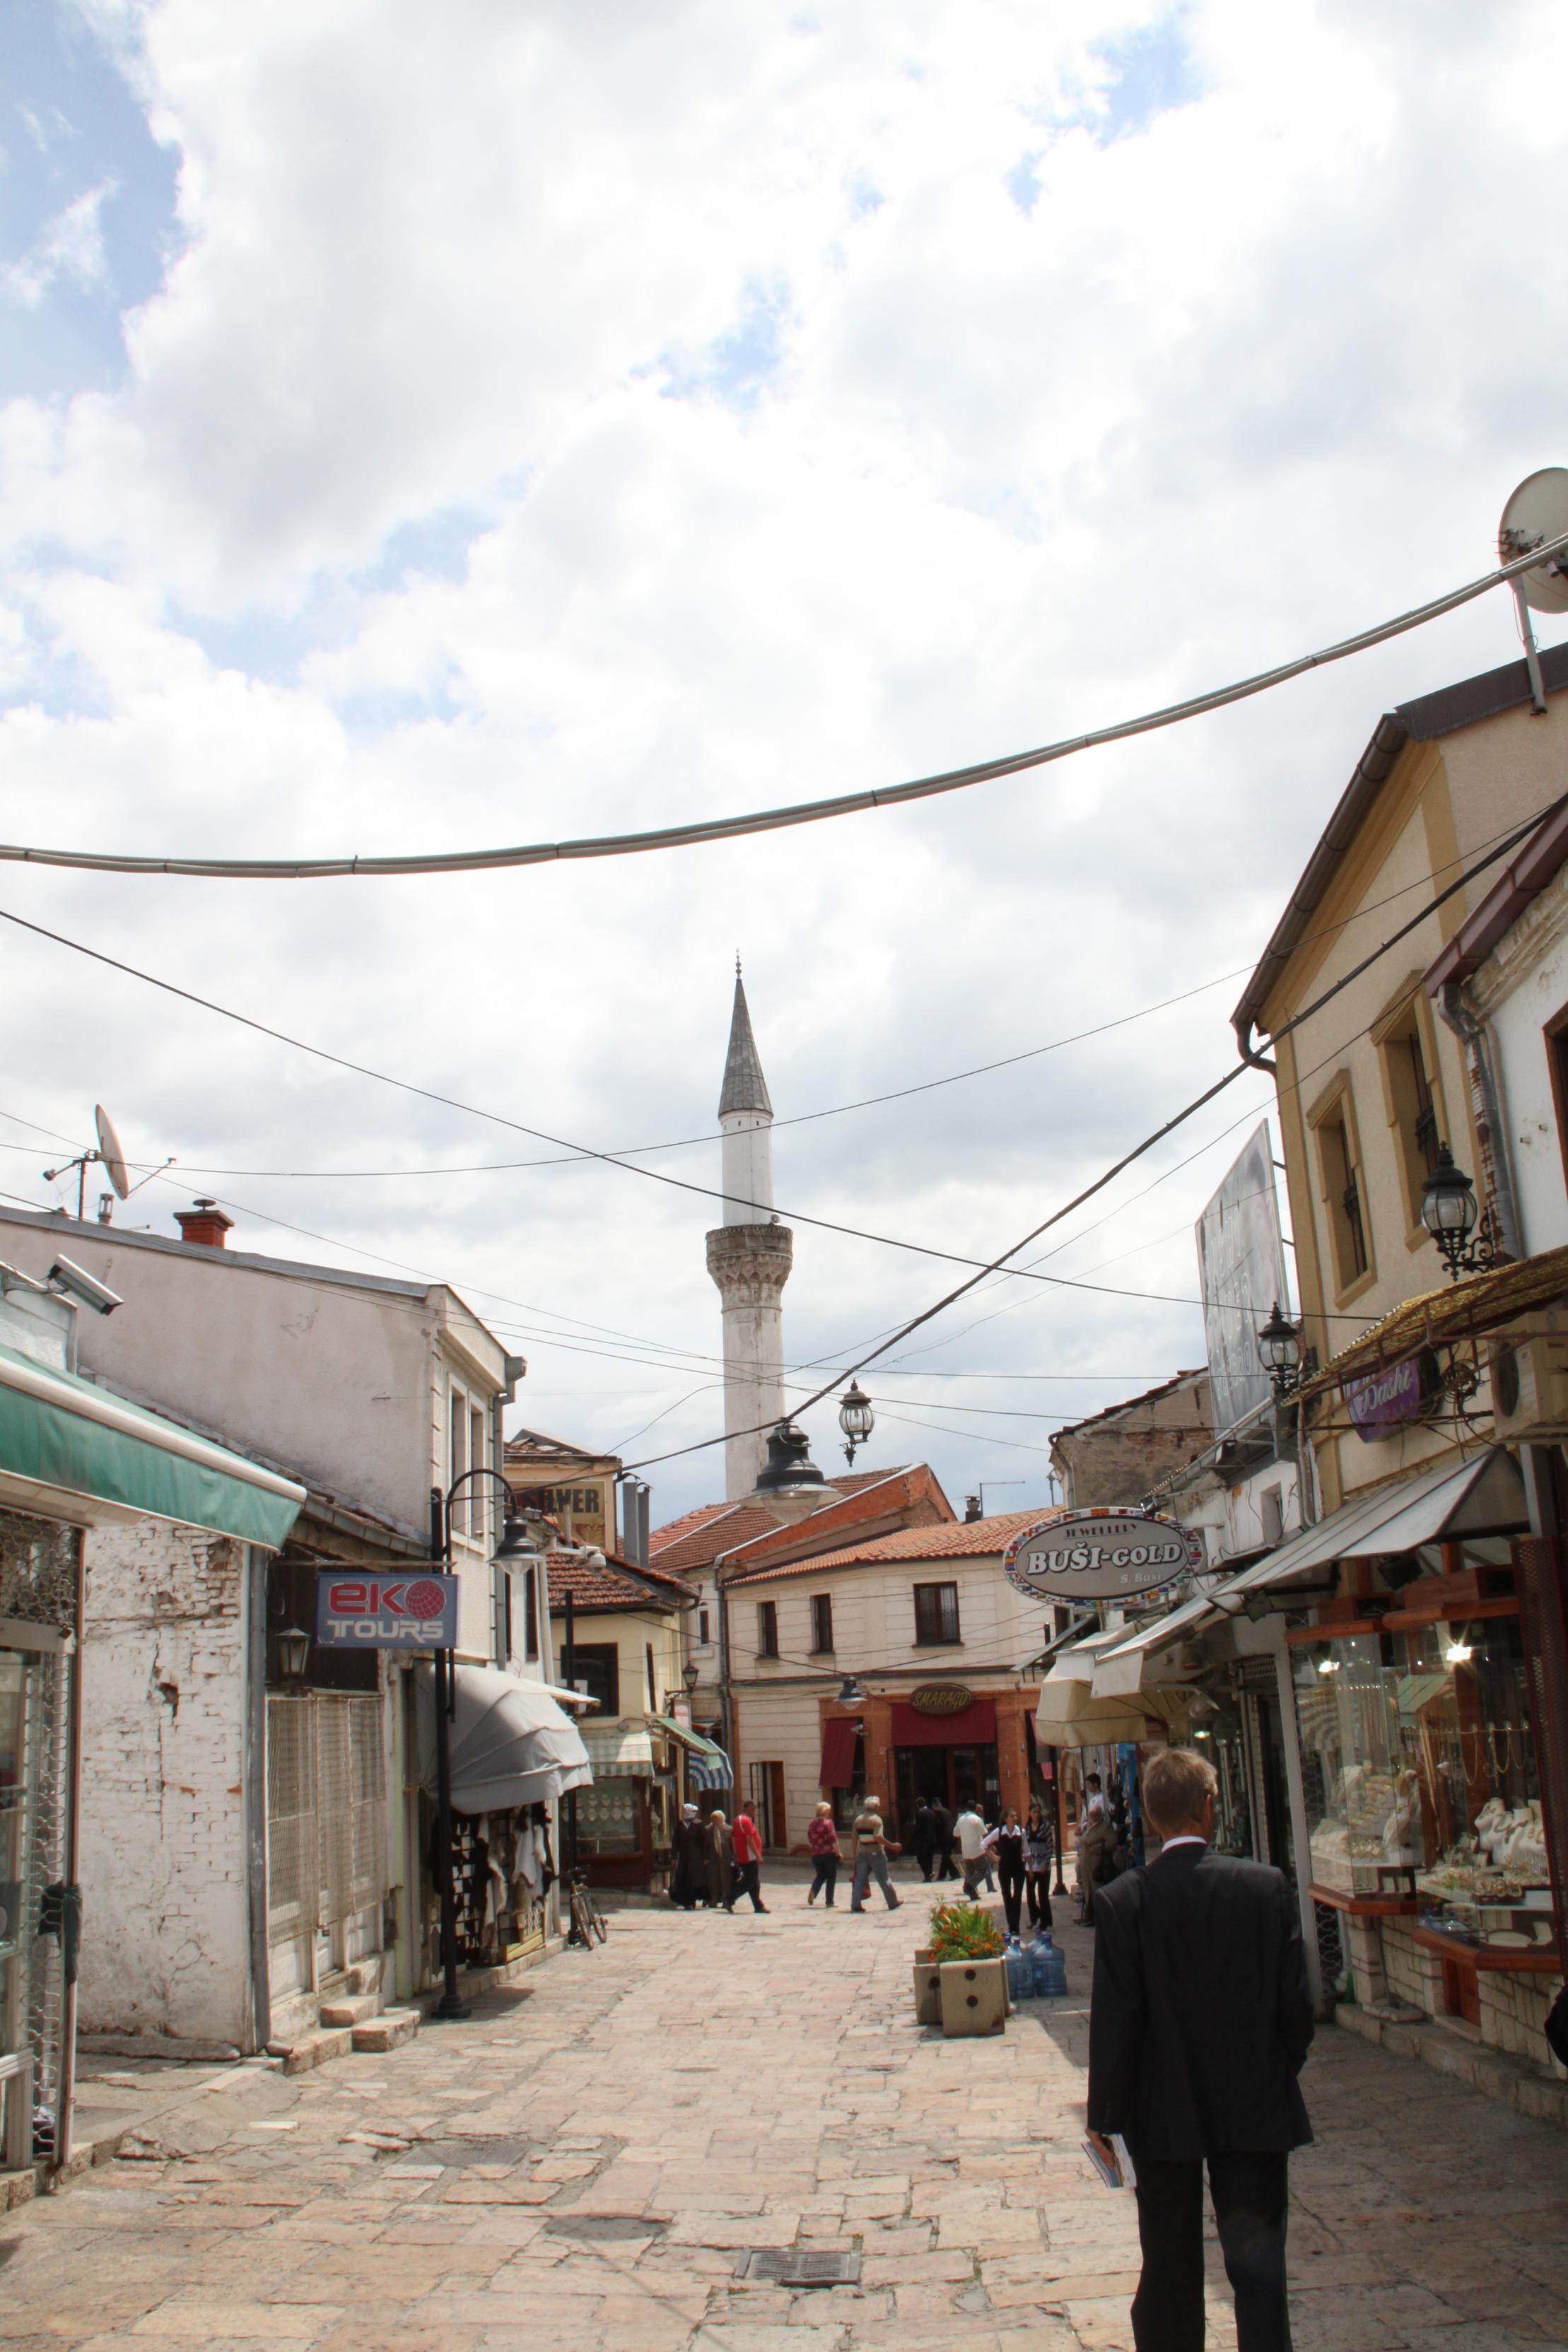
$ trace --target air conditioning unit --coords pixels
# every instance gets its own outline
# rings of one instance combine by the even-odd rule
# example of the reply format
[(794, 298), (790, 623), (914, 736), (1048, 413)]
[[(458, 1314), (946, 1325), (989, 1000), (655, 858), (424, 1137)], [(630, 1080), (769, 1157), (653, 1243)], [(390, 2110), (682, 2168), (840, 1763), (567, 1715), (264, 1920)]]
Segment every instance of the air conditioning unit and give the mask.
[(1491, 1340), (1489, 1354), (1496, 1438), (1505, 1442), (1559, 1441), (1568, 1436), (1568, 1332), (1530, 1333), (1510, 1332)]

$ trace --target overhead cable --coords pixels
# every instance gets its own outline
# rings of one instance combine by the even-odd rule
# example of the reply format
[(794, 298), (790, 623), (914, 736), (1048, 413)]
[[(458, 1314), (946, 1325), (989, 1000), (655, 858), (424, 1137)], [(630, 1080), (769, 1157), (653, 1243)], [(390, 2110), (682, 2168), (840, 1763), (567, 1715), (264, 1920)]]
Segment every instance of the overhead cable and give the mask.
[(316, 859), (238, 859), (156, 856), (0, 845), (0, 860), (130, 875), (252, 880), (298, 880), (438, 875), (602, 858), (708, 845), (934, 797), (1039, 768), (1083, 751), (1153, 731), (1226, 708), (1424, 625), (1568, 551), (1567, 532), (1470, 583), (1356, 635), (1230, 684), (1153, 711), (1017, 753), (904, 782), (735, 815), (629, 833), (459, 852)]

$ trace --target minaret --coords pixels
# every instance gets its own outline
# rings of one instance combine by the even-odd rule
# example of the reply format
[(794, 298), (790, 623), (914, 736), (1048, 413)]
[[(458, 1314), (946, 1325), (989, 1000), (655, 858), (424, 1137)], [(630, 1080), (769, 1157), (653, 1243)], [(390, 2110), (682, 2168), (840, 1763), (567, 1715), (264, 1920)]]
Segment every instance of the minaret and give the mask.
[(722, 1139), (723, 1224), (706, 1235), (707, 1266), (721, 1295), (726, 1426), (726, 1499), (738, 1500), (752, 1493), (767, 1457), (767, 1433), (785, 1416), (781, 1299), (792, 1266), (793, 1235), (773, 1215), (771, 1150), (772, 1107), (760, 1063), (737, 958), (733, 1011), (719, 1114)]

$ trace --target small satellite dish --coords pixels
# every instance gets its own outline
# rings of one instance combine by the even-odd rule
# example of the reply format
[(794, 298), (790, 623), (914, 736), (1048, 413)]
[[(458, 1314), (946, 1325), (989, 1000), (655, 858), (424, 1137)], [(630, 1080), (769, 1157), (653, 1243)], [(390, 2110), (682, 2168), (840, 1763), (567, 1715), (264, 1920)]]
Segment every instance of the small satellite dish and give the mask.
[[(1505, 506), (1499, 528), (1499, 560), (1505, 564), (1568, 532), (1568, 467), (1550, 467), (1532, 473), (1515, 490)], [(1516, 576), (1514, 585), (1525, 603), (1537, 611), (1556, 614), (1568, 612), (1568, 556), (1567, 552)]]
[(99, 1146), (99, 1154), (115, 1194), (122, 1201), (128, 1198), (131, 1187), (123, 1152), (112, 1123), (102, 1105), (95, 1107), (95, 1123)]

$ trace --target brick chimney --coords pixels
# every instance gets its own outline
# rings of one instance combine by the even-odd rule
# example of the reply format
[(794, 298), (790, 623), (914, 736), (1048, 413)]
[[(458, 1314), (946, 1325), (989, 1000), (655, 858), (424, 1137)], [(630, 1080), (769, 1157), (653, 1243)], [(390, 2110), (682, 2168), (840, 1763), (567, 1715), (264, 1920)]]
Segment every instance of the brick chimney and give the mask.
[(233, 1228), (233, 1221), (226, 1215), (212, 1199), (197, 1198), (190, 1209), (174, 1213), (184, 1243), (223, 1249), (226, 1233)]

